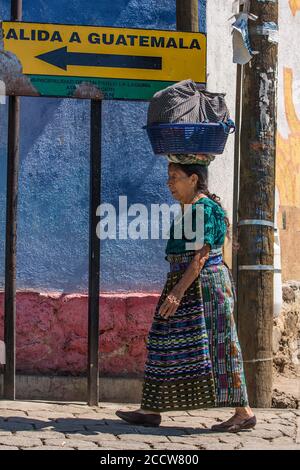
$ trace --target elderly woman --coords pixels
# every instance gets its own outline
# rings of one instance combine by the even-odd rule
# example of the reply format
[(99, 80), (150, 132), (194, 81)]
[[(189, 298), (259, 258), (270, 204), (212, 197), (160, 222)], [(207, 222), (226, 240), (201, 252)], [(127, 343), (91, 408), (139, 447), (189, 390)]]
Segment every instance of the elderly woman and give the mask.
[(168, 185), (173, 197), (192, 211), (192, 224), (194, 233), (201, 228), (196, 216), (198, 204), (202, 206), (204, 214), (204, 239), (201, 249), (189, 250), (187, 244), (192, 242), (185, 237), (185, 230), (180, 239), (174, 235), (175, 223), (172, 224), (166, 250), (166, 258), (170, 263), (170, 271), (156, 308), (151, 329), (147, 341), (147, 350), (148, 354), (145, 367), (141, 408), (135, 411), (116, 411), (117, 416), (132, 424), (148, 426), (158, 426), (161, 422), (161, 412), (214, 407), (236, 407), (235, 413), (226, 421), (212, 426), (212, 430), (235, 432), (240, 430), (253, 428), (256, 423), (256, 417), (249, 406), (244, 374), (242, 356), (233, 315), (234, 303), (236, 296), (232, 276), (222, 257), (222, 249), (229, 226), (229, 222), (217, 196), (209, 192), (206, 183), (206, 169), (202, 159), (196, 161), (186, 158), (186, 163), (179, 163), (176, 158), (169, 156)]

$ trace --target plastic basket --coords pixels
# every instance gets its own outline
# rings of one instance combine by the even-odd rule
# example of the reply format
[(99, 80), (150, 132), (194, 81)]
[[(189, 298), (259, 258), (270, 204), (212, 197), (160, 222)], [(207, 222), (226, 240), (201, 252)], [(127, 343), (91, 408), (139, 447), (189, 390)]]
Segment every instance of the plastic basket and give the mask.
[(154, 124), (150, 126), (143, 126), (146, 130), (152, 146), (153, 152), (156, 154), (183, 153), (181, 154), (193, 153), (222, 154), (224, 150), (227, 140), (229, 134), (235, 132), (235, 125), (231, 119), (226, 122), (210, 123), (172, 123)]

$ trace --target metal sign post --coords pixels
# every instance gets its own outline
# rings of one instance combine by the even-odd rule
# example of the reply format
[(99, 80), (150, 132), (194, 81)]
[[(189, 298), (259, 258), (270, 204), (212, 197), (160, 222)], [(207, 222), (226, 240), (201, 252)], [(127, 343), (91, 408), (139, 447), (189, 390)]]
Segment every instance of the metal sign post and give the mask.
[(99, 346), (99, 298), (100, 276), (100, 241), (96, 233), (97, 219), (96, 212), (100, 203), (101, 193), (101, 111), (102, 105), (101, 101), (91, 100), (91, 132), (90, 155), (90, 213), (89, 220), (90, 224), (89, 235), (89, 288), (88, 311), (88, 405), (93, 406), (98, 405), (99, 395), (99, 360), (98, 356)]
[[(6, 362), (4, 372), (4, 398), (14, 400), (15, 398), (15, 381), (16, 359), (16, 256), (17, 234), (17, 210), (18, 188), (19, 160), (19, 144), (20, 122), (20, 98), (12, 95), (9, 100), (8, 131), (8, 150), (7, 175), (6, 225), (5, 269), (5, 292), (4, 315), (4, 337), (6, 353)], [(11, 4), (11, 17), (13, 21), (20, 21), (22, 17), (22, 0), (13, 0)]]

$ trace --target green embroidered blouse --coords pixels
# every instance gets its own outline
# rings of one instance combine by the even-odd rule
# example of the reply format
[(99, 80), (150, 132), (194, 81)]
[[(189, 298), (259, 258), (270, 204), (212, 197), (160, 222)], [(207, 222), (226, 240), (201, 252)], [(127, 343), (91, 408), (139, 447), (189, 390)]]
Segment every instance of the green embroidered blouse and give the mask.
[[(212, 250), (220, 247), (224, 244), (227, 227), (224, 219), (225, 213), (223, 209), (214, 201), (207, 197), (202, 197), (192, 205), (192, 226), (194, 233), (196, 230), (195, 224), (196, 218), (196, 205), (201, 203), (204, 207), (204, 244), (210, 244)], [(170, 230), (170, 237), (167, 243), (165, 252), (167, 255), (172, 253), (173, 254), (188, 252), (185, 247), (186, 243), (192, 243), (194, 240), (187, 239), (184, 235), (184, 231), (182, 230), (182, 239), (174, 239), (174, 222), (173, 220)]]

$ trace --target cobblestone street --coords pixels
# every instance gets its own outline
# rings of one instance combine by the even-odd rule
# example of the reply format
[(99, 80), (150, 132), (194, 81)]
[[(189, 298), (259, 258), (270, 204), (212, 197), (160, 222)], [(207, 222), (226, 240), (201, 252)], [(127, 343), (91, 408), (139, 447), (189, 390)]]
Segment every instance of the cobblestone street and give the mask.
[(229, 418), (233, 410), (224, 408), (192, 411), (163, 413), (162, 425), (158, 428), (132, 426), (125, 423), (114, 414), (116, 409), (131, 410), (138, 409), (138, 405), (125, 405), (113, 403), (100, 403), (100, 407), (92, 407), (79, 403), (68, 403), (9, 401), (1, 400), (0, 405), (0, 450), (77, 450), (152, 450), (258, 450), (300, 450), (300, 410), (290, 409), (254, 409), (258, 422), (254, 430), (240, 432), (236, 434), (213, 432), (209, 429), (212, 424)]

